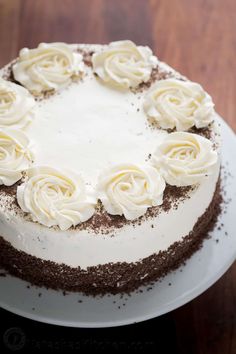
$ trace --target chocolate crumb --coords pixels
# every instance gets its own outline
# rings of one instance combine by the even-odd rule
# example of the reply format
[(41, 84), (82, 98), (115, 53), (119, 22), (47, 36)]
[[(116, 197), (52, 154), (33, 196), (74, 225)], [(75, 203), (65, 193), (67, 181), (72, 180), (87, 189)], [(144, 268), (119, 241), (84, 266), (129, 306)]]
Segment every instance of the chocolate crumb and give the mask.
[(212, 139), (212, 129), (210, 129), (210, 125), (209, 127), (201, 128), (192, 127), (192, 128), (188, 130), (188, 132), (200, 135), (210, 140)]
[(137, 93), (142, 92), (146, 90), (151, 87), (152, 84), (159, 80), (166, 79), (172, 77), (174, 77), (174, 73), (170, 71), (163, 71), (163, 69), (158, 65), (157, 67), (153, 68), (150, 78), (147, 82), (142, 82), (138, 87), (134, 88), (131, 89), (132, 92)]
[(78, 50), (77, 50), (83, 57), (83, 61), (88, 67), (92, 67), (92, 56), (94, 53), (94, 51), (78, 48)]

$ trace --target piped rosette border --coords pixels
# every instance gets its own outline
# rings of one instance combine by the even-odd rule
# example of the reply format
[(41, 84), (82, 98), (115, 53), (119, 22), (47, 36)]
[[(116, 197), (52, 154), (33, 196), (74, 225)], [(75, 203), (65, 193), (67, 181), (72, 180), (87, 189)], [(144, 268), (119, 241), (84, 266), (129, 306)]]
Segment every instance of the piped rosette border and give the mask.
[(12, 69), (15, 80), (29, 90), (33, 95), (37, 96), (48, 91), (56, 91), (68, 85), (75, 78), (81, 78), (84, 71), (84, 65), (82, 55), (79, 53), (74, 51), (72, 46), (65, 43), (57, 42), (53, 43), (40, 43), (38, 47), (34, 49), (23, 48), (19, 53), (19, 57)]
[[(211, 141), (197, 134), (187, 132), (191, 127), (201, 128), (206, 127), (213, 122), (215, 113), (212, 99), (199, 84), (178, 79), (163, 79), (154, 83), (145, 95), (143, 108), (148, 119), (153, 119), (160, 129), (176, 129), (165, 137), (151, 154), (151, 160), (140, 166), (132, 163), (115, 164), (102, 171), (98, 179), (96, 187), (92, 189), (87, 186), (80, 174), (50, 166), (34, 166), (32, 149), (29, 139), (24, 131), (25, 126), (33, 119), (35, 102), (33, 96), (49, 90), (58, 90), (71, 82), (74, 76), (81, 77), (83, 70), (82, 56), (72, 50), (70, 46), (63, 43), (42, 43), (35, 49), (22, 48), (19, 58), (13, 67), (14, 77), (22, 86), (0, 79), (0, 184), (10, 186), (22, 179), (22, 183), (17, 188), (17, 200), (21, 209), (30, 215), (33, 221), (48, 227), (57, 226), (63, 231), (89, 220), (96, 211), (96, 205), (99, 200), (109, 215), (122, 215), (128, 220), (134, 220), (145, 214), (148, 208), (163, 204), (163, 195), (167, 184), (179, 187), (198, 184), (213, 173), (219, 162), (219, 156)], [(120, 41), (111, 43), (92, 55), (92, 66), (93, 72), (101, 82), (116, 89), (131, 89), (150, 79), (152, 69), (157, 66), (157, 59), (148, 47), (136, 46), (132, 41)]]

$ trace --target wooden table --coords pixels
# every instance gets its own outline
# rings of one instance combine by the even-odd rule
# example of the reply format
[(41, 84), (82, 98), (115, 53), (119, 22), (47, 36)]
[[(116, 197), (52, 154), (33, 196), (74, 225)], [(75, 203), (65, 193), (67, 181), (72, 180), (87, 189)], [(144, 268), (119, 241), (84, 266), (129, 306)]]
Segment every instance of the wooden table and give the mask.
[[(0, 0), (0, 67), (16, 57), (19, 49), (25, 46), (34, 47), (40, 42), (64, 41), (69, 42), (105, 43), (114, 40), (130, 38), (139, 44), (146, 44), (151, 46), (159, 57), (194, 81), (200, 82), (213, 97), (218, 112), (222, 115), (232, 128), (236, 131), (236, 0), (230, 0), (122, 0), (49, 0)], [(165, 348), (163, 338), (168, 348), (172, 347), (172, 353), (193, 353), (236, 354), (236, 263), (228, 272), (211, 288), (195, 300), (179, 309), (137, 328), (142, 343), (140, 348)], [(6, 319), (7, 326), (29, 322), (9, 315), (2, 310), (1, 314)], [(157, 333), (152, 337), (143, 337), (140, 328), (155, 329)], [(55, 333), (55, 328), (31, 323), (31, 328), (47, 328), (47, 337), (50, 330)], [(91, 335), (96, 337), (98, 332), (92, 330)], [(124, 333), (132, 333), (131, 326)], [(109, 336), (115, 336), (111, 329)], [(70, 335), (76, 333), (71, 330)]]

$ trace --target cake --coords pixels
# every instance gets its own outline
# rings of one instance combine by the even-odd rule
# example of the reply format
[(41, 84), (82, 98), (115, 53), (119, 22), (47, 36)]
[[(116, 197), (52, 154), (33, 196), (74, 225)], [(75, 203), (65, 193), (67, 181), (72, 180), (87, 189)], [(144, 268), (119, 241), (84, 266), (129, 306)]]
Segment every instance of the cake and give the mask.
[(22, 48), (18, 57), (0, 70), (0, 268), (35, 285), (66, 291), (76, 291), (91, 295), (128, 292), (155, 281), (182, 264), (199, 248), (216, 221), (220, 203), (220, 131), (212, 99), (199, 84), (192, 82), (158, 59), (148, 46), (138, 46), (129, 40), (113, 42), (107, 45), (96, 45), (56, 43), (42, 43), (35, 49)]

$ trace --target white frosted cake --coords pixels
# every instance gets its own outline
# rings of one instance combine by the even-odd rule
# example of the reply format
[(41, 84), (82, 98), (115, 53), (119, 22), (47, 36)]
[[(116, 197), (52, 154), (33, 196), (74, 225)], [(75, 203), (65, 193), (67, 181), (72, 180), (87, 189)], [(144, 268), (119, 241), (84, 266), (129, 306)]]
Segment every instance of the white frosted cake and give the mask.
[(159, 278), (180, 265), (197, 250), (215, 222), (220, 203), (219, 182), (220, 161), (219, 156), (219, 130), (212, 100), (199, 84), (191, 82), (157, 59), (148, 47), (136, 46), (132, 41), (120, 41), (104, 45), (70, 45), (63, 43), (40, 44), (36, 49), (21, 49), (18, 58), (0, 71), (0, 267), (10, 273), (37, 285), (92, 294), (128, 292)]

